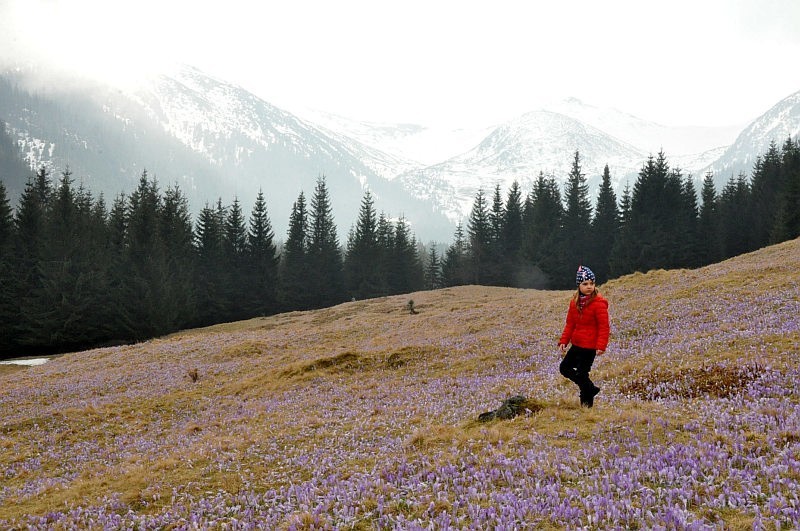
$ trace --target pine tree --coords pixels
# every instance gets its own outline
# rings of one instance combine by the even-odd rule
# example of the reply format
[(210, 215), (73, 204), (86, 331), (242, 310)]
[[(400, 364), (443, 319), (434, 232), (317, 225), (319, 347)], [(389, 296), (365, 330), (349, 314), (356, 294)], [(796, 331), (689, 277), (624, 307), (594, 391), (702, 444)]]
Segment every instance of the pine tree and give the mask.
[(162, 312), (166, 328), (175, 329), (187, 326), (197, 319), (197, 301), (195, 295), (196, 266), (193, 225), (189, 208), (188, 200), (176, 183), (164, 191), (162, 206), (159, 211), (159, 223), (160, 237), (165, 249), (165, 270), (166, 278)]
[(377, 217), (371, 193), (367, 190), (363, 196), (358, 218), (348, 243), (345, 264), (347, 290), (350, 295), (359, 299), (369, 298), (379, 295), (382, 290), (382, 272), (379, 267), (381, 250), (378, 245), (377, 224)]
[(756, 159), (749, 187), (750, 203), (747, 208), (742, 214), (748, 218), (749, 249), (758, 249), (770, 243), (770, 234), (775, 226), (778, 209), (779, 199), (784, 189), (785, 181), (782, 169), (782, 158), (776, 143), (772, 141), (765, 155)]
[(468, 221), (467, 229), (468, 239), (468, 254), (470, 278), (470, 282), (474, 284), (489, 284), (492, 278), (491, 263), (492, 241), (492, 229), (489, 212), (483, 190), (479, 188)]
[(462, 225), (460, 221), (457, 225), (454, 236), (454, 240), (448, 248), (442, 261), (442, 284), (447, 287), (468, 284), (470, 277), (468, 266), (467, 246)]
[(587, 263), (592, 265), (598, 282), (604, 282), (610, 278), (610, 255), (620, 229), (620, 215), (616, 195), (611, 184), (609, 165), (605, 165), (601, 183), (591, 224), (590, 238), (591, 240), (589, 257)]
[(46, 244), (42, 260), (38, 264), (39, 282), (22, 300), (23, 327), (20, 342), (26, 345), (43, 348), (63, 347), (78, 348), (90, 345), (107, 336), (108, 331), (103, 308), (108, 306), (105, 272), (96, 257), (101, 253), (92, 251), (87, 237), (91, 231), (88, 226), (92, 200), (85, 191), (75, 192), (70, 170), (66, 168), (52, 197), (45, 221)]
[(524, 287), (524, 267), (522, 255), (523, 227), (523, 217), (522, 194), (518, 182), (514, 181), (508, 193), (504, 209), (500, 237), (500, 262), (503, 285)]
[(12, 211), (4, 183), (0, 180), (0, 259), (6, 256), (8, 251), (7, 246), (10, 245), (11, 239), (13, 232), (13, 220)]
[(501, 188), (499, 184), (496, 184), (493, 195), (491, 207), (488, 214), (488, 218), (490, 230), (490, 238), (486, 260), (486, 275), (484, 283), (491, 285), (507, 285), (509, 273), (508, 262), (504, 260), (503, 251), (503, 228), (505, 220), (505, 206), (503, 201)]
[(442, 265), (435, 247), (432, 242), (428, 252), (427, 261), (425, 265), (425, 271), (424, 276), (425, 284), (424, 286), (426, 290), (435, 290), (444, 287), (442, 276)]
[(15, 328), (18, 324), (18, 313), (17, 309), (18, 303), (14, 298), (17, 278), (13, 273), (11, 257), (12, 253), (12, 239), (14, 232), (12, 211), (4, 183), (0, 180), (0, 358), (4, 353), (12, 351), (15, 345), (16, 335)]
[(308, 251), (309, 275), (308, 282), (310, 291), (315, 294), (314, 307), (328, 307), (339, 303), (345, 300), (344, 291), (344, 278), (342, 252), (340, 248), (329, 195), (324, 177), (319, 177), (311, 203), (310, 222), (310, 235)]
[(206, 204), (199, 214), (195, 230), (195, 239), (198, 257), (196, 288), (199, 325), (206, 325), (218, 322), (227, 314), (228, 309), (223, 280), (225, 272), (224, 251), (224, 209), (220, 208), (222, 201), (218, 201), (216, 207)]
[(776, 243), (800, 236), (800, 196), (800, 141), (792, 142), (788, 139), (783, 150), (783, 172), (785, 176), (784, 190), (779, 197), (778, 211), (775, 223), (771, 236), (771, 242)]
[(128, 199), (124, 193), (119, 193), (114, 200), (108, 218), (108, 243), (107, 252), (109, 283), (109, 296), (111, 303), (107, 310), (107, 320), (109, 328), (109, 335), (116, 340), (124, 340), (140, 338), (131, 303), (139, 296), (135, 291), (135, 286), (130, 280), (130, 272), (132, 268), (128, 248), (129, 239), (128, 234), (129, 217), (128, 212)]
[(631, 189), (629, 183), (626, 183), (619, 201), (619, 227), (617, 235), (609, 255), (609, 277), (614, 278), (632, 272), (635, 258), (635, 251), (628, 238), (632, 231), (631, 226)]
[(526, 274), (526, 283), (528, 287), (537, 288), (546, 288), (551, 287), (551, 280), (559, 271), (559, 266), (563, 261), (560, 257), (560, 246), (559, 242), (563, 212), (563, 206), (558, 185), (553, 177), (546, 177), (540, 173), (526, 201), (526, 206), (523, 218), (524, 229), (523, 236), (523, 252), (531, 267)]
[(38, 338), (31, 338), (31, 331), (35, 326), (30, 322), (31, 314), (26, 312), (25, 301), (30, 298), (32, 293), (36, 293), (43, 288), (43, 278), (40, 266), (46, 258), (47, 214), (49, 209), (52, 190), (47, 170), (43, 166), (32, 179), (28, 180), (19, 200), (14, 219), (14, 224), (13, 253), (9, 258), (10, 263), (9, 272), (10, 279), (9, 284), (10, 297), (14, 305), (19, 306), (22, 300), (22, 311), (15, 313), (9, 326), (13, 330), (14, 344), (37, 344)]
[(592, 209), (587, 181), (581, 167), (579, 152), (575, 151), (572, 167), (565, 186), (565, 203), (560, 240), (562, 261), (559, 265), (559, 273), (558, 278), (565, 280), (560, 280), (559, 285), (563, 287), (572, 287), (572, 274), (579, 265), (585, 264), (589, 258), (591, 243), (591, 229)]
[(653, 256), (646, 269), (652, 269), (656, 267), (666, 267), (672, 269), (684, 266), (684, 258), (683, 247), (687, 237), (684, 219), (683, 178), (679, 169), (668, 170), (662, 194), (662, 203), (658, 212), (651, 213), (661, 238), (659, 256)]
[(234, 202), (226, 210), (223, 225), (223, 274), (221, 278), (224, 286), (224, 291), (228, 313), (224, 320), (240, 320), (253, 316), (244, 303), (252, 289), (247, 274), (247, 230), (245, 218), (238, 198), (234, 198)]
[(15, 256), (19, 262), (17, 266), (26, 270), (29, 280), (37, 262), (42, 258), (42, 251), (45, 246), (45, 218), (50, 199), (51, 192), (48, 171), (43, 167), (37, 173), (35, 179), (28, 180), (19, 201), (14, 221), (17, 235), (16, 242)]
[(683, 238), (679, 240), (677, 253), (680, 257), (679, 267), (698, 267), (702, 262), (702, 243), (699, 239), (699, 211), (697, 195), (692, 176), (688, 174), (682, 182), (680, 204), (681, 208), (678, 216), (677, 229), (683, 233)]
[(731, 177), (723, 189), (719, 201), (720, 239), (722, 246), (723, 258), (727, 258), (748, 252), (752, 250), (747, 235), (751, 227), (750, 222), (742, 213), (746, 212), (751, 200), (749, 185), (744, 174), (740, 173), (737, 178)]
[(294, 203), (291, 211), (287, 236), (281, 255), (279, 274), (279, 289), (278, 294), (281, 307), (286, 310), (307, 309), (311, 307), (312, 301), (307, 280), (310, 266), (307, 258), (309, 244), (308, 231), (308, 216), (304, 195), (302, 191)]
[(247, 242), (247, 229), (243, 212), (238, 198), (234, 198), (234, 202), (226, 212), (224, 224), (224, 251), (228, 260), (228, 264), (238, 269), (240, 268), (243, 261), (246, 250)]
[(722, 255), (722, 250), (720, 242), (720, 229), (718, 215), (718, 200), (712, 172), (708, 172), (704, 178), (701, 193), (702, 204), (700, 208), (698, 222), (698, 241), (701, 242), (699, 255), (700, 261), (699, 265), (704, 265), (716, 262), (720, 260)]
[(647, 271), (655, 267), (664, 267), (671, 258), (677, 244), (678, 237), (674, 231), (675, 215), (680, 211), (681, 197), (681, 178), (670, 173), (665, 154), (661, 151), (657, 158), (650, 156), (640, 171), (631, 195), (629, 212), (623, 219), (623, 226), (620, 238), (612, 253), (612, 274), (618, 275), (636, 271)]
[(250, 218), (247, 240), (247, 252), (249, 268), (250, 288), (245, 304), (252, 315), (267, 315), (277, 311), (278, 261), (273, 229), (269, 217), (263, 191), (259, 190)]
[(421, 289), (423, 282), (423, 270), (417, 251), (416, 242), (411, 234), (407, 221), (402, 216), (395, 225), (391, 263), (389, 278), (392, 294), (409, 293)]
[(375, 267), (378, 277), (378, 290), (376, 294), (381, 295), (387, 295), (391, 293), (391, 288), (389, 275), (392, 268), (393, 253), (395, 236), (394, 225), (385, 213), (381, 212), (378, 218), (376, 235), (379, 254)]

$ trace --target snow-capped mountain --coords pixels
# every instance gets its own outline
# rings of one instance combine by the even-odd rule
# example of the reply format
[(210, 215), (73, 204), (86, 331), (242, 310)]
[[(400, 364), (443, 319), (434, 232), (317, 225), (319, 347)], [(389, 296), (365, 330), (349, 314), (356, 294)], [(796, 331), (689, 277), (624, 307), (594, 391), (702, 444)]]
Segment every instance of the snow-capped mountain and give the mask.
[(546, 110), (568, 116), (594, 127), (645, 152), (655, 154), (663, 150), (668, 157), (696, 157), (702, 153), (711, 152), (731, 144), (745, 124), (715, 127), (689, 126), (667, 126), (642, 119), (627, 113), (614, 109), (597, 107), (583, 102), (575, 98), (569, 98), (546, 105)]
[(419, 197), (426, 197), (443, 206), (449, 218), (456, 221), (468, 214), (479, 188), (489, 195), (498, 183), (504, 194), (516, 180), (524, 190), (530, 190), (532, 182), (542, 173), (563, 180), (570, 172), (575, 151), (580, 153), (582, 169), (591, 186), (597, 185), (607, 163), (616, 184), (623, 179), (636, 174), (647, 154), (630, 145), (616, 139), (593, 127), (564, 115), (546, 111), (535, 111), (498, 127), (478, 145), (467, 152), (436, 165), (406, 173), (400, 176), (401, 183)]
[(94, 192), (110, 197), (134, 188), (144, 168), (157, 177), (162, 187), (176, 183), (186, 192), (195, 213), (207, 203), (215, 203), (218, 198), (227, 205), (237, 198), (248, 213), (260, 189), (265, 193), (270, 216), (279, 239), (285, 235), (291, 207), (302, 191), (310, 201), (318, 177), (325, 176), (341, 239), (354, 223), (365, 188), (371, 189), (377, 208), (391, 217), (404, 216), (412, 223), (412, 231), (421, 238), (444, 240), (452, 233), (446, 218), (427, 202), (413, 197), (398, 184), (387, 178), (406, 162), (337, 133), (326, 131), (262, 100), (235, 85), (208, 76), (193, 68), (185, 67), (149, 79), (133, 92), (94, 86), (76, 96), (30, 94), (18, 88), (15, 81), (0, 86), (0, 114), (33, 168), (46, 163), (56, 175), (69, 165), (74, 177)]
[(278, 202), (279, 215), (288, 219), (289, 208), (302, 190), (310, 197), (316, 180), (321, 175), (325, 175), (333, 203), (337, 210), (348, 212), (343, 229), (348, 229), (356, 215), (365, 189), (369, 187), (378, 206), (392, 216), (405, 215), (415, 223), (415, 228), (424, 227), (437, 217), (428, 204), (413, 197), (390, 179), (401, 168), (409, 167), (410, 163), (401, 157), (375, 149), (338, 132), (327, 130), (276, 107), (237, 86), (209, 76), (192, 67), (182, 67), (167, 75), (159, 76), (148, 86), (131, 95), (146, 111), (150, 118), (187, 146), (236, 179), (228, 181), (238, 196), (262, 188)]
[(426, 126), (415, 124), (402, 124), (363, 122), (316, 110), (296, 109), (294, 113), (330, 132), (353, 139), (380, 152), (390, 153), (401, 159), (401, 164), (396, 167), (393, 173), (385, 176), (391, 180), (406, 171), (436, 164), (461, 154), (476, 146), (494, 130), (497, 125), (480, 126), (472, 128), (455, 128)]
[[(664, 150), (672, 167), (680, 168), (684, 175), (693, 174), (718, 159), (742, 127), (666, 127), (616, 110), (593, 107), (574, 98), (568, 98), (504, 124), (470, 130), (434, 131), (418, 126), (396, 126), (358, 122), (319, 113), (307, 116), (316, 123), (325, 123), (326, 129), (338, 131), (378, 150), (401, 153), (418, 167), (403, 170), (398, 176), (404, 187), (416, 196), (432, 201), (446, 212), (449, 219), (455, 221), (468, 215), (479, 188), (489, 193), (498, 183), (505, 192), (515, 179), (524, 188), (542, 172), (563, 182), (569, 172), (575, 151), (580, 151), (582, 166), (593, 194), (608, 163), (614, 185), (620, 194), (625, 184), (632, 184), (648, 156)], [(436, 161), (426, 165), (423, 161)]]
[(747, 126), (738, 136), (732, 144), (711, 163), (701, 169), (701, 176), (709, 172), (713, 173), (718, 190), (732, 177), (736, 177), (741, 173), (750, 175), (757, 157), (764, 154), (769, 148), (771, 141), (779, 147), (789, 138), (796, 141), (800, 135), (800, 90), (782, 100)]
[(279, 239), (284, 236), (291, 206), (302, 190), (310, 198), (318, 176), (325, 175), (340, 235), (354, 224), (365, 188), (371, 189), (377, 209), (392, 217), (406, 216), (420, 241), (450, 241), (456, 221), (467, 216), (479, 189), (490, 195), (498, 183), (504, 194), (516, 179), (525, 193), (540, 173), (565, 181), (577, 150), (593, 196), (606, 164), (618, 191), (633, 181), (648, 157), (664, 150), (671, 165), (700, 180), (708, 167), (725, 180), (731, 171), (751, 171), (754, 157), (765, 152), (771, 141), (779, 143), (800, 133), (800, 92), (788, 97), (743, 130), (736, 140), (731, 128), (673, 128), (647, 122), (619, 111), (592, 107), (572, 98), (502, 124), (471, 130), (445, 130), (410, 124), (380, 124), (359, 122), (319, 112), (283, 110), (226, 81), (216, 79), (188, 66), (155, 77), (133, 92), (102, 86), (68, 94), (27, 92), (13, 76), (0, 75), (0, 117), (32, 169), (46, 163), (56, 176), (68, 166), (76, 179), (107, 198), (133, 189), (145, 167), (164, 186), (179, 184), (195, 212), (220, 198), (225, 205), (238, 198), (247, 213), (259, 190), (264, 190), (272, 222)]

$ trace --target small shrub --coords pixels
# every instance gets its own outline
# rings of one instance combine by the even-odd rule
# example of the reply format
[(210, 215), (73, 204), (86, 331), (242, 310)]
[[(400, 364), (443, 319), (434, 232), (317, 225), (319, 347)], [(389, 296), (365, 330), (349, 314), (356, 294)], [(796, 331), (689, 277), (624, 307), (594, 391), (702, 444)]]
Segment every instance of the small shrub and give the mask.
[(755, 364), (738, 367), (732, 367), (717, 365), (710, 365), (698, 367), (685, 368), (673, 371), (658, 368), (623, 385), (620, 390), (624, 395), (645, 400), (672, 399), (689, 399), (703, 396), (721, 398), (726, 398), (736, 394), (763, 374), (764, 370), (763, 366)]

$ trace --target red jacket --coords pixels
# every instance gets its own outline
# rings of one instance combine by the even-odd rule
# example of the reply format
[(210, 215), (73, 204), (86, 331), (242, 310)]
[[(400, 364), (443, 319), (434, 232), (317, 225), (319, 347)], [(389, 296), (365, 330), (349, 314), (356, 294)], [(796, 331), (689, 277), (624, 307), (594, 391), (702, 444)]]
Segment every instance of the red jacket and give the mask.
[(565, 327), (558, 343), (566, 345), (570, 343), (576, 346), (588, 349), (605, 350), (609, 339), (608, 301), (599, 294), (584, 307), (582, 312), (578, 311), (575, 299), (571, 300), (567, 314)]

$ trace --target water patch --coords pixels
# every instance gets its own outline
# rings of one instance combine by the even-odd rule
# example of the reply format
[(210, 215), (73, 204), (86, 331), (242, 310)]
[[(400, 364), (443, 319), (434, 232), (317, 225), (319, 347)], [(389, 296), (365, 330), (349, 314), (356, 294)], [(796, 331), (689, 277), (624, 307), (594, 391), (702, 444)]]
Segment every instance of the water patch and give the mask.
[(48, 358), (28, 358), (24, 359), (20, 358), (21, 359), (15, 359), (0, 361), (0, 365), (19, 365), (32, 366), (41, 365), (49, 361)]

